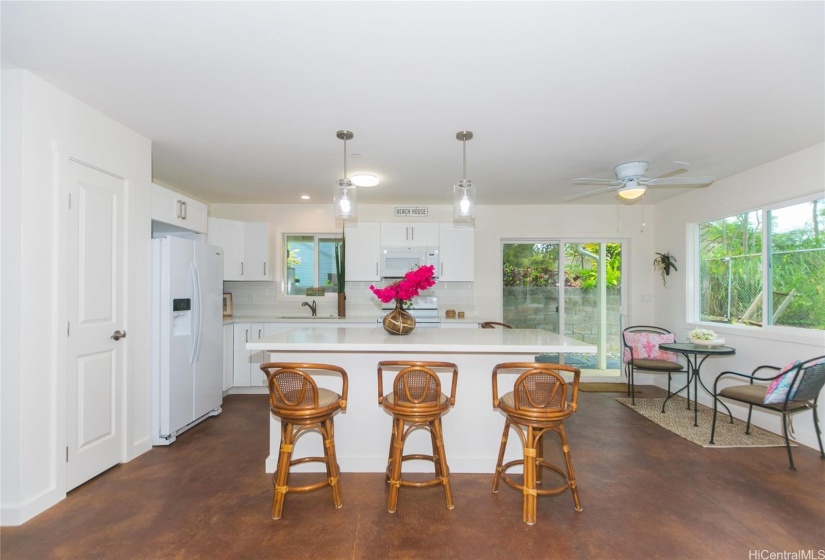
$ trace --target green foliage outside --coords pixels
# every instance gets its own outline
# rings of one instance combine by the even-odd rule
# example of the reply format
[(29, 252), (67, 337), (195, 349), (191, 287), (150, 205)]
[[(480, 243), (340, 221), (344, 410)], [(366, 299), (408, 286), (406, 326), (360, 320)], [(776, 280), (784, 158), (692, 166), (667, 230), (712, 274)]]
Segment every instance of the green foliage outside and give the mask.
[[(503, 287), (543, 287), (558, 285), (559, 248), (557, 244), (506, 244), (503, 253)], [(599, 243), (574, 244), (566, 243), (564, 249), (566, 268), (564, 276), (564, 287), (592, 289), (597, 286), (597, 267), (596, 260), (580, 253), (576, 248), (580, 247), (584, 252), (598, 256)], [(606, 286), (619, 286), (621, 279), (621, 243), (606, 243)]]
[(771, 324), (823, 330), (825, 326), (825, 217), (825, 204), (822, 199), (771, 212), (769, 248), (771, 257), (770, 276), (772, 295), (772, 318), (766, 318), (761, 306), (763, 257), (763, 225), (759, 212), (750, 212), (700, 225), (700, 246), (701, 314), (702, 320), (730, 323), (745, 323), (755, 325)]

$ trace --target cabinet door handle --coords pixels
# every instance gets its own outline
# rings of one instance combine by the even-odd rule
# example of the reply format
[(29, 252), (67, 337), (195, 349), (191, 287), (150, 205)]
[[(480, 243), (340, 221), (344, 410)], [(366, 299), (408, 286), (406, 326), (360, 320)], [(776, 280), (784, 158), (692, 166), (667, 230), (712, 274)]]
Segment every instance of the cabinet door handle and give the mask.
[(376, 270), (376, 276), (378, 276), (379, 272), (379, 264), (377, 261), (375, 266)]
[(412, 226), (410, 226), (410, 240), (414, 240), (414, 227)]
[(258, 329), (258, 339), (261, 339), (262, 337), (262, 329)]
[(244, 263), (242, 262), (240, 263), (241, 267), (241, 276), (245, 275), (244, 274)]
[(267, 262), (264, 262), (263, 265), (263, 275), (266, 276), (267, 272)]
[(182, 213), (182, 219), (186, 220), (188, 215), (187, 202), (185, 201), (181, 201)]
[(249, 329), (246, 329), (245, 332), (245, 340), (248, 344), (249, 340)]
[(410, 229), (408, 225), (406, 228), (405, 226), (405, 240), (408, 241), (410, 240)]
[(182, 208), (181, 210), (182, 201), (180, 200), (176, 200), (176, 218), (181, 219), (182, 217)]
[(443, 276), (443, 263), (440, 263), (440, 271), (439, 276)]

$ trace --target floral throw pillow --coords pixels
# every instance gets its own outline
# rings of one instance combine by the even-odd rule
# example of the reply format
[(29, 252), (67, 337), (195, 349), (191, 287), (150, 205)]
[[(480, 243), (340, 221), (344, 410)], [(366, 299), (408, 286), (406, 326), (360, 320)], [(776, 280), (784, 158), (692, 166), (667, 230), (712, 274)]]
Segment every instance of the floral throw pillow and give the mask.
[(658, 349), (660, 343), (670, 343), (675, 342), (675, 335), (671, 333), (666, 334), (660, 333), (631, 332), (624, 335), (625, 340), (632, 350), (626, 347), (624, 348), (623, 362), (626, 363), (633, 359), (664, 360), (674, 362), (678, 361), (676, 354), (671, 352)]
[(763, 403), (768, 404), (776, 404), (784, 402), (790, 389), (790, 384), (793, 378), (793, 374), (789, 372), (801, 363), (796, 359), (782, 368), (778, 374), (778, 377), (773, 380), (768, 387)]

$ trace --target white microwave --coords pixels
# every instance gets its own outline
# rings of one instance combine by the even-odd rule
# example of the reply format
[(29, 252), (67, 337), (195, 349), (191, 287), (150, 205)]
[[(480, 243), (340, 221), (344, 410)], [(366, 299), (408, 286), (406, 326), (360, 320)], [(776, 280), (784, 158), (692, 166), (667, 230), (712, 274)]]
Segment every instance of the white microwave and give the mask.
[(437, 277), (439, 264), (438, 259), (438, 249), (433, 247), (388, 247), (386, 246), (381, 248), (380, 269), (380, 276), (383, 278), (401, 278), (408, 272), (417, 267), (429, 265), (434, 266), (436, 278)]

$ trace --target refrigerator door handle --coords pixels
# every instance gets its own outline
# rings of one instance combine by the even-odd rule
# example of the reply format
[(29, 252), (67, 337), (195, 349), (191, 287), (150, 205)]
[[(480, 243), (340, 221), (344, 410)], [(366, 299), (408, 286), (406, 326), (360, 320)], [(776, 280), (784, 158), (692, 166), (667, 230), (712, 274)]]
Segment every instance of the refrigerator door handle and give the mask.
[(190, 363), (194, 364), (198, 359), (202, 334), (202, 312), (201, 291), (200, 280), (197, 268), (193, 264), (190, 269), (193, 288), (194, 309), (193, 322), (193, 334), (191, 348)]

